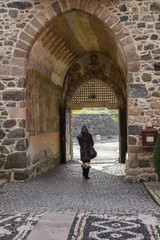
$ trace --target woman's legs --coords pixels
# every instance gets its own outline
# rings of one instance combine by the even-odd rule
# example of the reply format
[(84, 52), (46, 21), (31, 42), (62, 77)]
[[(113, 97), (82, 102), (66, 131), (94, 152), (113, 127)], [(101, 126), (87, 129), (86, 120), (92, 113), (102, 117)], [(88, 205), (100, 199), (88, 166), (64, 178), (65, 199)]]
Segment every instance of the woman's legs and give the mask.
[(88, 174), (89, 176), (90, 162), (82, 162), (82, 166), (81, 164), (83, 171), (83, 176), (87, 179), (89, 179)]

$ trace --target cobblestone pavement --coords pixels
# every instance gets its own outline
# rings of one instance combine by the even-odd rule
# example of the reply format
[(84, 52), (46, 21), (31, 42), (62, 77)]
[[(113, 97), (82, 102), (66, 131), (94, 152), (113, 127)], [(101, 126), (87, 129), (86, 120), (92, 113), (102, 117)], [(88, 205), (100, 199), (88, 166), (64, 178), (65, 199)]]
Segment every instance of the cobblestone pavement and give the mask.
[[(80, 161), (74, 161), (70, 162), (65, 165), (60, 165), (36, 178), (24, 183), (17, 182), (6, 185), (0, 190), (0, 216), (1, 214), (0, 223), (0, 240), (15, 239), (26, 239), (24, 238), (7, 238), (8, 234), (13, 234), (13, 229), (9, 230), (13, 223), (18, 222), (22, 222), (23, 227), (29, 231), (35, 223), (41, 214), (47, 211), (50, 212), (58, 212), (56, 211), (65, 212), (90, 213), (101, 215), (107, 214), (110, 215), (132, 215), (136, 216), (140, 214), (156, 216), (160, 217), (160, 209), (156, 203), (154, 202), (142, 183), (124, 183), (124, 165), (120, 164), (115, 160), (113, 165), (104, 163), (97, 165), (94, 162), (90, 171), (90, 179), (86, 180), (82, 178)], [(26, 219), (31, 215), (30, 221)], [(7, 234), (7, 229), (11, 232)], [(4, 227), (8, 224), (8, 228)]]

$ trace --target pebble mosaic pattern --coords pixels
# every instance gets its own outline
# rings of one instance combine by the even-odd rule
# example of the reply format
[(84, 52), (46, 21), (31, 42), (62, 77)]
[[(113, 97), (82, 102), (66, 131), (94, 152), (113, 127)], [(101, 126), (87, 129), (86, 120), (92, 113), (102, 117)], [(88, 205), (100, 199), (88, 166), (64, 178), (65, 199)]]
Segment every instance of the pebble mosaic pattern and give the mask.
[(0, 240), (12, 240), (10, 239), (17, 240), (23, 240), (27, 239), (27, 237), (41, 216), (42, 215), (28, 214), (18, 214), (16, 215), (4, 215), (0, 217)]
[(152, 239), (156, 240), (160, 240), (160, 223), (158, 219), (150, 216), (145, 215), (137, 216), (113, 216), (93, 214), (79, 214), (75, 219), (73, 224), (69, 235), (67, 240), (104, 240), (152, 240)]

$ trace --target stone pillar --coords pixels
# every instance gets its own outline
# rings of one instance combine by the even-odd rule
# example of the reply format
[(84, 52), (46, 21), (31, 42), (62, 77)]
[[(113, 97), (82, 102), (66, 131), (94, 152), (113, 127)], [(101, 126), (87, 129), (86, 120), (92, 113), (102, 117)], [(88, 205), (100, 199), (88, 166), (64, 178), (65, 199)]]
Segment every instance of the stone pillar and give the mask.
[(119, 140), (120, 156), (120, 161), (121, 163), (125, 163), (127, 150), (127, 129), (126, 112), (126, 107), (125, 109), (121, 109), (120, 107), (119, 112), (119, 129), (120, 127), (119, 132)]

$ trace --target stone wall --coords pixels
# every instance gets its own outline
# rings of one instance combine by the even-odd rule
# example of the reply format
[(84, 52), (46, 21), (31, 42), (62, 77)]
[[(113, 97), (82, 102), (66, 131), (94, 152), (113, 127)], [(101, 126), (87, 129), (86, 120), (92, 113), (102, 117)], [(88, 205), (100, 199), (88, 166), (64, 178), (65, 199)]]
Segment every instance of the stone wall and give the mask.
[[(28, 85), (28, 79), (26, 73), (26, 67), (29, 54), (35, 41), (43, 28), (58, 16), (67, 11), (74, 9), (78, 9), (90, 14), (99, 19), (109, 28), (112, 30), (113, 34), (123, 49), (126, 59), (126, 67), (128, 71), (126, 82), (128, 109), (128, 159), (126, 171), (126, 181), (156, 180), (156, 176), (154, 172), (153, 157), (153, 150), (146, 150), (142, 148), (141, 130), (145, 128), (147, 124), (151, 124), (155, 128), (160, 129), (160, 73), (159, 69), (160, 53), (160, 4), (159, 0), (155, 0), (151, 1), (147, 0), (142, 1), (138, 0), (117, 0), (113, 1), (93, 0), (84, 1), (72, 0), (57, 0), (21, 1), (5, 0), (0, 2), (0, 101), (1, 99), (0, 108), (0, 159), (1, 177), (11, 178), (11, 173), (13, 168), (15, 173), (13, 177), (22, 170), (22, 175), (17, 178), (27, 178), (32, 174), (29, 173), (30, 161), (28, 157), (28, 147), (30, 144), (29, 133), (27, 129), (28, 120), (26, 116), (26, 108), (28, 101), (26, 94), (26, 88)], [(54, 56), (51, 60), (50, 55), (45, 51), (44, 47), (37, 44), (34, 53), (40, 51), (41, 60), (47, 65), (52, 67), (61, 63), (55, 60)], [(63, 80), (59, 72), (57, 82), (62, 81), (61, 86), (63, 86)], [(65, 76), (65, 72), (63, 72), (63, 77)], [(117, 51), (112, 55), (116, 55)]]
[(118, 135), (119, 133), (119, 123), (113, 120), (112, 119), (109, 114), (73, 114), (73, 137), (76, 137), (80, 132), (83, 124), (84, 125), (85, 125), (88, 129), (91, 134), (94, 135), (108, 136), (111, 135)]

